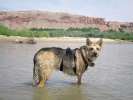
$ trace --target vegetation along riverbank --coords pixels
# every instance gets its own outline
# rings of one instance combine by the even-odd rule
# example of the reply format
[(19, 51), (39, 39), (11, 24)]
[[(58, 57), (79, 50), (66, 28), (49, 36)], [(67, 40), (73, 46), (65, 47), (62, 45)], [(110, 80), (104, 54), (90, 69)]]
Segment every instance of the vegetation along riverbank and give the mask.
[(124, 40), (133, 41), (133, 33), (123, 32), (125, 31), (118, 31), (120, 32), (111, 30), (105, 32), (101, 32), (98, 28), (76, 28), (60, 29), (38, 29), (34, 28), (30, 29), (25, 29), (19, 30), (15, 29), (11, 29), (3, 25), (0, 25), (0, 35), (9, 36), (13, 36), (28, 37), (90, 37), (101, 38), (116, 39)]

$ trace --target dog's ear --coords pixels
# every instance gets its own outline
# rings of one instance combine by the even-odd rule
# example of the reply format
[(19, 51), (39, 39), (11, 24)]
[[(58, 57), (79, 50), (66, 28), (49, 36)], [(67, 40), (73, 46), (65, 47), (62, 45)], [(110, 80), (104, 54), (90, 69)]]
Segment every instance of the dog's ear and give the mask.
[(103, 43), (103, 39), (101, 37), (96, 43), (100, 45), (101, 47)]
[(92, 44), (92, 42), (88, 37), (86, 40), (86, 44), (88, 45)]

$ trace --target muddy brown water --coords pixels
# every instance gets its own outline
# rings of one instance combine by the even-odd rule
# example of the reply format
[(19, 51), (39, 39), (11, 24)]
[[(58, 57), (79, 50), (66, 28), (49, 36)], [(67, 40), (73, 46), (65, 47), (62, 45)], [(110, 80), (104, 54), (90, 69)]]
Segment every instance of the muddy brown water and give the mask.
[(32, 86), (32, 72), (33, 64), (32, 60), (34, 55), (36, 51), (43, 47), (47, 47), (56, 46), (65, 48), (69, 46), (73, 48), (81, 46), (83, 43), (77, 42), (79, 43), (59, 42), (42, 42), (34, 45), (26, 44), (17, 44), (5, 42), (1, 42), (0, 45), (0, 100), (133, 100), (133, 44), (126, 43), (122, 44), (118, 43), (112, 43), (104, 44), (101, 54), (97, 60), (96, 61), (96, 66), (92, 68), (89, 68), (85, 73), (83, 77), (83, 85), (79, 86), (75, 84), (76, 80), (76, 77), (69, 76), (62, 73), (63, 72), (56, 71), (53, 73), (50, 79), (47, 83), (45, 88), (40, 89), (33, 87)]

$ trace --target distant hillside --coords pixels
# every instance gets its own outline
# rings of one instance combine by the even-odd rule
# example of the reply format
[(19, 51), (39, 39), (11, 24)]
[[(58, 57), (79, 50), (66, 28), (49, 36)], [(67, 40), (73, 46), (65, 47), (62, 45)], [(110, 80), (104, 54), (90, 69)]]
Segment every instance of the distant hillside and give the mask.
[(86, 28), (90, 27), (94, 28), (98, 28), (102, 31), (113, 30), (118, 31), (122, 31), (133, 32), (133, 23), (125, 22), (108, 22), (103, 18), (90, 17), (86, 16), (78, 15), (74, 15), (66, 13), (53, 12), (35, 11), (14, 11), (10, 12), (2, 11), (0, 13), (0, 23), (1, 23), (9, 27), (14, 29), (31, 28), (51, 28), (66, 29), (71, 27), (74, 28)]

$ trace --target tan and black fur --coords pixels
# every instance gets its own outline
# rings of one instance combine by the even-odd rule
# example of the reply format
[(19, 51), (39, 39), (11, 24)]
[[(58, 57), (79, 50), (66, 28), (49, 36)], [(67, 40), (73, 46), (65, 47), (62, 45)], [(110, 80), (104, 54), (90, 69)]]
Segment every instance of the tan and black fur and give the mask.
[(35, 54), (34, 59), (33, 77), (33, 84), (36, 85), (38, 86), (36, 87), (43, 87), (45, 83), (49, 78), (53, 70), (57, 69), (66, 73), (70, 75), (76, 75), (78, 80), (77, 83), (80, 84), (81, 84), (81, 79), (83, 74), (86, 70), (88, 66), (94, 66), (94, 62), (93, 62), (98, 56), (102, 46), (102, 39), (99, 40), (95, 42), (92, 42), (89, 38), (87, 39), (86, 40), (86, 45), (79, 47), (81, 48), (69, 49), (71, 48), (64, 49), (56, 47), (47, 48), (43, 48), (41, 49)]

